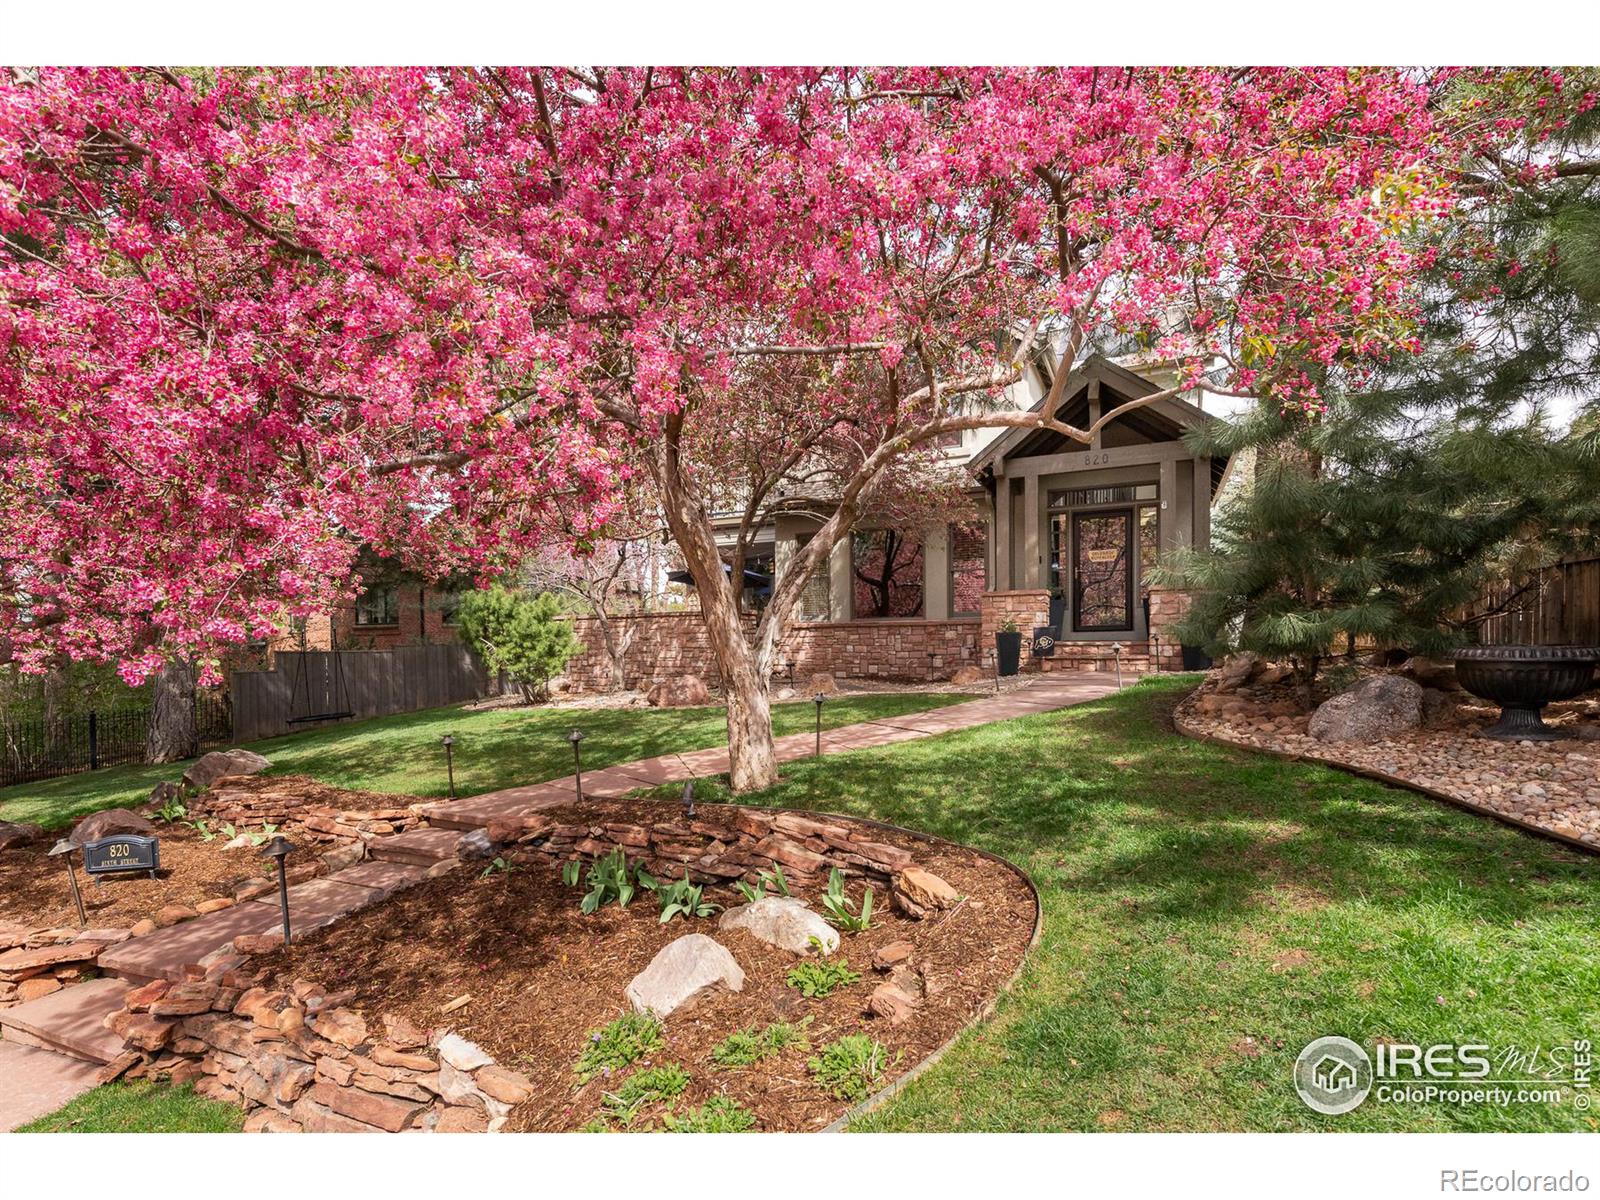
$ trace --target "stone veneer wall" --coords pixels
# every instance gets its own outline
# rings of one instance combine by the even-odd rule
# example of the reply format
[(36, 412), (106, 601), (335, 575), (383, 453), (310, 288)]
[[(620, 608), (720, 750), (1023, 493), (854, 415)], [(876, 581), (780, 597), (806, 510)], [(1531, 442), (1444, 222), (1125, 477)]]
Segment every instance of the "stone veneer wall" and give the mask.
[[(946, 678), (959, 667), (979, 663), (977, 619), (960, 618), (947, 620), (888, 619), (841, 622), (806, 622), (793, 625), (779, 646), (773, 676), (775, 687), (789, 683), (789, 662), (793, 661), (795, 680), (802, 682), (811, 674), (828, 673), (840, 678), (922, 681)], [(721, 681), (699, 612), (646, 614), (614, 620), (615, 627), (632, 626), (632, 639), (625, 657), (629, 686), (643, 690), (661, 682), (694, 673), (714, 687)], [(599, 692), (610, 687), (611, 675), (602, 640), (594, 618), (574, 618), (574, 630), (586, 648), (568, 664), (566, 675), (570, 690)], [(747, 635), (754, 635), (755, 620), (746, 618)]]
[[(1050, 595), (1047, 589), (1019, 589), (983, 593), (980, 610), (981, 644), (985, 653), (992, 653), (995, 643), (994, 635), (1008, 619), (1013, 620), (1023, 636), (1020, 670), (1024, 673), (1038, 669), (1038, 660), (1033, 659), (1029, 650), (1034, 628), (1048, 624)], [(987, 663), (993, 669), (992, 657)]]
[(1151, 587), (1150, 592), (1150, 605), (1149, 622), (1152, 639), (1159, 638), (1160, 670), (1180, 670), (1182, 666), (1181, 642), (1173, 628), (1189, 611), (1191, 598), (1187, 592), (1169, 588)]

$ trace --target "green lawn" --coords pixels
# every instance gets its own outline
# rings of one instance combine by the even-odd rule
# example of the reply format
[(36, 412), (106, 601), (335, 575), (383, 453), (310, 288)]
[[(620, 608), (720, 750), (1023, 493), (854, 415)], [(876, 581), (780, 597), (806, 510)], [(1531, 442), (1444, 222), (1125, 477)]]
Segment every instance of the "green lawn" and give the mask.
[(74, 1132), (95, 1133), (163, 1133), (167, 1132), (238, 1133), (246, 1115), (235, 1107), (195, 1095), (189, 1087), (175, 1088), (140, 1082), (119, 1082), (96, 1088), (76, 1098), (57, 1111), (20, 1128), (17, 1132), (30, 1133)]
[(1324, 1034), (1419, 1043), (1482, 1042), (1497, 1049), (1548, 1047), (1600, 1032), (1600, 956), (1595, 953), (1594, 914), (1600, 901), (1600, 861), (1405, 792), (1336, 772), (1191, 742), (1171, 732), (1164, 718), (1193, 681), (1168, 677), (1087, 706), (900, 745), (796, 764), (758, 802), (859, 814), (918, 828), (1001, 853), (1031, 873), (1046, 908), (1043, 940), (993, 1021), (965, 1035), (945, 1058), (886, 1108), (855, 1124), (865, 1130), (1596, 1130), (1593, 1114), (1544, 1105), (1497, 1109), (1367, 1104), (1341, 1117), (1322, 1117), (1302, 1106), (1290, 1083), (1292, 1061), (1307, 1041)]
[[(447, 775), (440, 740), (445, 733), (455, 734), (456, 793), (467, 795), (546, 780), (571, 771), (572, 755), (565, 734), (575, 725), (584, 729), (583, 756), (585, 770), (669, 752), (718, 746), (727, 741), (723, 708), (565, 710), (542, 708), (497, 709), (471, 713), (455, 706), (317, 729), (248, 745), (273, 761), (273, 773), (306, 774), (333, 785), (383, 792), (441, 797), (447, 795)], [(88, 812), (143, 803), (156, 782), (181, 776), (184, 764), (120, 767), (0, 789), (0, 820), (35, 822), (53, 830)], [(840, 697), (823, 705), (824, 728), (954, 704), (971, 697), (934, 692)], [(779, 735), (813, 729), (816, 714), (811, 701), (775, 705), (774, 727)]]

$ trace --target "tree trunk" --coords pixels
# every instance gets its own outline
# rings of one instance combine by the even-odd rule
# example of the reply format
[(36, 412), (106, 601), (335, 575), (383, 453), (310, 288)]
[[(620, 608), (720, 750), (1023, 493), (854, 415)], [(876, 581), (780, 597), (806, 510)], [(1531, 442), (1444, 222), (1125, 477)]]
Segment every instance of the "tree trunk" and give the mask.
[(626, 689), (626, 680), (624, 659), (627, 637), (620, 638), (601, 604), (595, 607), (595, 620), (600, 632), (610, 668), (613, 691), (620, 691)]
[(159, 672), (154, 681), (152, 704), (146, 739), (146, 760), (151, 763), (169, 763), (195, 756), (199, 748), (195, 719), (195, 672), (192, 664), (171, 661)]

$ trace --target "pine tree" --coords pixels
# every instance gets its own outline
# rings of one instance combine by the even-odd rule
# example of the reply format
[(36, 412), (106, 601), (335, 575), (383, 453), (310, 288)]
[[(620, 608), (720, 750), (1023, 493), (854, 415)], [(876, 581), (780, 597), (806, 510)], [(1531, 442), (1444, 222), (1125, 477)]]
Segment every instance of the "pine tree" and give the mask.
[[(1600, 545), (1600, 152), (1600, 110), (1593, 105), (1600, 72), (1568, 73), (1555, 88), (1551, 71), (1465, 76), (1442, 96), (1446, 110), (1538, 113), (1521, 146), (1498, 146), (1465, 166), (1463, 188), (1470, 198), (1457, 215), (1430, 234), (1431, 267), (1420, 350), (1355, 388), (1330, 373), (1327, 412), (1310, 416), (1257, 410), (1194, 437), (1198, 453), (1254, 455), (1254, 473), (1218, 520), (1210, 552), (1175, 556), (1162, 575), (1196, 597), (1179, 635), (1218, 654), (1245, 649), (1290, 662), (1305, 704), (1324, 660), (1365, 641), (1418, 653), (1437, 653), (1475, 638), (1468, 608), (1492, 581), (1518, 580), (1561, 554)], [(1576, 401), (1578, 415), (1565, 429), (1551, 417), (1553, 404)], [(1561, 167), (1529, 171), (1528, 161)]]

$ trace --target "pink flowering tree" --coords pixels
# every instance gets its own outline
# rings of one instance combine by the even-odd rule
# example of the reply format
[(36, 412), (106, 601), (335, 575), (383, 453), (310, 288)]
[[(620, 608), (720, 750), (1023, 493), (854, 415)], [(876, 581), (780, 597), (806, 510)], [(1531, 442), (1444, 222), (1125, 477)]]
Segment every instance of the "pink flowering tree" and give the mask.
[[(1407, 231), (1449, 203), (1436, 166), (1447, 155), (1422, 86), (1394, 71), (1242, 69), (546, 69), (466, 71), (17, 72), (0, 94), (0, 393), (7, 519), (19, 527), (0, 550), (0, 615), (14, 657), (28, 665), (56, 654), (115, 658), (135, 677), (177, 653), (198, 658), (348, 588), (351, 540), (365, 539), (423, 569), (489, 568), (558, 536), (558, 506), (601, 527), (629, 475), (646, 474), (692, 574), (727, 697), (732, 786), (744, 791), (775, 779), (766, 680), (805, 580), (855, 524), (894, 464), (951, 433), (992, 426), (1049, 428), (1086, 443), (1095, 431), (1062, 423), (1053, 393), (1037, 413), (996, 409), (996, 399), (1043, 346), (1065, 370), (1101, 335), (1130, 338), (1182, 366), (1180, 383), (1101, 419), (1185, 390), (1209, 370), (1213, 387), (1315, 412), (1326, 380), (1410, 347), (1416, 337)], [(781, 580), (749, 641), (711, 526), (719, 435), (766, 419), (774, 393), (787, 405), (773, 476), (828, 462), (838, 502)]]

